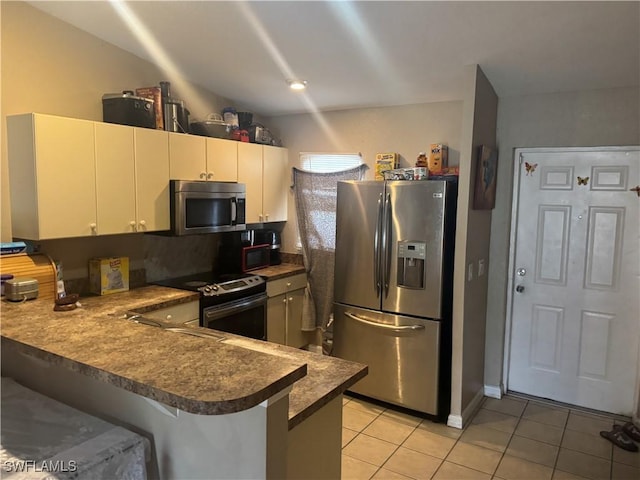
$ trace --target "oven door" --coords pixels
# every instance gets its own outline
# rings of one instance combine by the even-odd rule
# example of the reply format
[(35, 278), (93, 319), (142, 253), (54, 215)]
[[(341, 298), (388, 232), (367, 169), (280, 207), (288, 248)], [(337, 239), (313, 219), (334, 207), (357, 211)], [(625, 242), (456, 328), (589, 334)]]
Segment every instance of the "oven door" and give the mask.
[(210, 306), (202, 309), (201, 316), (201, 326), (208, 328), (261, 340), (266, 340), (266, 328), (267, 296), (265, 292), (252, 296), (235, 300), (218, 305)]

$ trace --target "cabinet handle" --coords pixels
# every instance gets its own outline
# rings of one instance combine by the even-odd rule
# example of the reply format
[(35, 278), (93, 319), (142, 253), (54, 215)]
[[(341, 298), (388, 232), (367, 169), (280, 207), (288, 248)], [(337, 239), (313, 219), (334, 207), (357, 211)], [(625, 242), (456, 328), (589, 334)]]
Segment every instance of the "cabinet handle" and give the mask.
[(206, 179), (206, 174), (205, 172), (201, 172), (200, 177), (202, 179)]
[(283, 303), (287, 304), (285, 303), (287, 303), (287, 299), (285, 299), (287, 298), (283, 299)]
[(90, 223), (90, 226), (89, 224), (91, 231), (92, 229), (92, 233), (96, 233), (97, 225), (96, 223)]
[(268, 222), (269, 216), (268, 212), (265, 216), (265, 220), (267, 220)]
[(291, 286), (291, 282), (287, 282), (286, 286), (289, 287)]
[(213, 178), (214, 174), (214, 172), (211, 172), (207, 174), (207, 178), (209, 179)]
[(293, 301), (293, 297), (289, 297), (288, 301), (291, 302)]
[(146, 221), (144, 220), (140, 220), (139, 225), (143, 227), (146, 226)]
[(132, 230), (136, 230), (135, 229), (136, 222), (134, 221), (130, 221), (129, 224)]
[(262, 220), (263, 219), (263, 215), (261, 214), (259, 214), (259, 220)]

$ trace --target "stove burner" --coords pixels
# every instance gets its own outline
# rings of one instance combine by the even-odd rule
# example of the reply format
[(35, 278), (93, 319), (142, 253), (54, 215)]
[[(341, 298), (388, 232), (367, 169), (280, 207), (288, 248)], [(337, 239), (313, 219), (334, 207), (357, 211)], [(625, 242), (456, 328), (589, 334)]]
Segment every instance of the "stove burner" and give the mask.
[(205, 286), (209, 283), (205, 281), (188, 281), (184, 283), (184, 286), (189, 287), (194, 287), (196, 288)]

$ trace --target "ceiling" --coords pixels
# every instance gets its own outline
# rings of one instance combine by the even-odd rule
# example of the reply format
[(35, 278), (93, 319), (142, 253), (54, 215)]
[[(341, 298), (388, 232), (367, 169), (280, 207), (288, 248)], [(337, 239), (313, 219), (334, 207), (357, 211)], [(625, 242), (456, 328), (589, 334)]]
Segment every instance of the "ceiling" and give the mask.
[[(640, 2), (455, 2), (395, 1), (341, 2), (307, 1), (279, 2), (164, 1), (142, 2), (93, 1), (71, 2), (46, 1), (28, 3), (165, 69), (167, 79), (172, 80), (180, 76), (263, 116), (317, 110), (327, 110), (459, 100), (463, 98), (464, 66), (479, 63), (499, 97), (640, 85)], [(304, 94), (289, 91), (286, 80), (295, 77), (309, 81)]]

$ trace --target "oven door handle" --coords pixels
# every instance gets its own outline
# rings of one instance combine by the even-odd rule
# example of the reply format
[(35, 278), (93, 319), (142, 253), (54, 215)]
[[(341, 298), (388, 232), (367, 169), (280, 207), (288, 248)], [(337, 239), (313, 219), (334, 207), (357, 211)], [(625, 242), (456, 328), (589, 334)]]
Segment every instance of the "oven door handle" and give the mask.
[(203, 311), (205, 326), (208, 326), (209, 322), (212, 321), (229, 316), (230, 314), (239, 313), (262, 305), (266, 305), (267, 299), (267, 294), (259, 294), (253, 296), (216, 306), (205, 308)]

